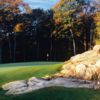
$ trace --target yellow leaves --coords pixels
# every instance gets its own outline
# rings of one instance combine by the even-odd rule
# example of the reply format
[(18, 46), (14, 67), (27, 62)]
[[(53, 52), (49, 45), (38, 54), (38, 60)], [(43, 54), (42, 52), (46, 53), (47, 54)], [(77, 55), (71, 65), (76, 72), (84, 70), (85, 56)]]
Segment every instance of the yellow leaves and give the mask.
[(100, 32), (100, 26), (98, 27), (96, 27), (96, 30), (99, 34)]
[(27, 13), (31, 13), (31, 9), (30, 9), (29, 5), (23, 2), (25, 0), (0, 0), (0, 7), (6, 11), (9, 11), (15, 13), (19, 13), (20, 9), (19, 8), (20, 6), (24, 8)]
[(97, 12), (94, 17), (95, 22), (96, 21), (100, 21), (100, 12)]
[(64, 24), (64, 29), (67, 29), (71, 27), (71, 24)]
[(21, 1), (23, 0), (13, 0), (15, 1), (11, 3), (15, 6), (23, 2)]
[(69, 13), (70, 12), (65, 12), (64, 15), (68, 15)]
[(100, 16), (100, 12), (96, 12), (96, 15), (99, 16)]
[[(83, 23), (84, 24), (83, 20), (86, 21), (87, 21), (87, 18), (83, 12), (77, 12), (78, 7), (79, 9), (78, 5), (75, 5), (72, 3), (77, 1), (75, 0), (60, 0), (56, 6), (55, 6), (53, 10), (54, 10), (54, 18), (56, 25), (55, 23), (56, 28), (55, 26), (55, 31), (53, 31), (53, 34), (61, 36), (65, 35), (66, 37), (67, 32), (69, 35), (69, 30), (72, 29), (74, 33), (77, 37), (80, 37), (82, 33), (83, 32), (84, 32), (82, 27), (84, 27)], [(78, 16), (80, 17), (76, 18), (74, 16), (72, 16), (76, 14), (80, 14)]]
[(64, 2), (64, 0), (60, 0), (53, 8), (54, 10), (59, 8)]
[(95, 17), (94, 18), (96, 26), (96, 30), (97, 34), (100, 34), (100, 12), (97, 12)]
[(75, 10), (77, 9), (72, 9), (67, 12), (71, 13), (75, 12)]
[(57, 30), (54, 30), (52, 33), (54, 36), (57, 32)]
[(81, 33), (77, 31), (76, 33), (75, 31), (76, 36), (80, 37)]
[(60, 12), (56, 12), (55, 14), (54, 12), (54, 16), (55, 18), (59, 16), (60, 16)]
[(14, 27), (14, 32), (22, 32), (24, 30), (24, 26), (23, 23), (19, 23), (15, 25), (17, 26)]
[(100, 24), (99, 20), (96, 24), (96, 26), (99, 26), (100, 28)]

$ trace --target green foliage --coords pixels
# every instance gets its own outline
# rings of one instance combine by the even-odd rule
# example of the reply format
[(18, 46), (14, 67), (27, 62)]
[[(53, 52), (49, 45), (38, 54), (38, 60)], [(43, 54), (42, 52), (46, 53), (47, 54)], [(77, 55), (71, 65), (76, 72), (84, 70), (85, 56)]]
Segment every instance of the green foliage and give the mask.
[[(70, 29), (74, 29), (73, 22), (74, 24), (74, 19), (78, 20), (75, 18), (76, 17), (72, 15), (76, 12), (77, 9), (76, 9), (78, 5), (79, 4), (75, 1), (77, 0), (69, 0), (71, 1), (67, 0), (61, 0), (63, 1), (59, 3), (58, 7), (54, 8), (54, 13), (55, 27), (56, 33), (54, 33), (55, 36), (62, 37), (65, 35), (62, 35), (66, 32), (68, 34)], [(76, 25), (74, 26), (77, 26), (77, 22)]]
[[(86, 6), (85, 2), (82, 0), (60, 0), (58, 4), (53, 8), (54, 12), (55, 28), (55, 29), (52, 34), (53, 34), (54, 37), (59, 39), (60, 38), (65, 38), (70, 41), (68, 42), (74, 41), (76, 46), (76, 49), (80, 51), (80, 49), (82, 48), (78, 47), (79, 43), (81, 47), (83, 47), (84, 52), (85, 51), (89, 49), (91, 49), (94, 44), (95, 34), (95, 27), (96, 29), (95, 24), (94, 17), (92, 17), (96, 14), (90, 11), (89, 13), (85, 12), (84, 11), (84, 5)], [(91, 9), (93, 9), (92, 6)], [(88, 4), (87, 7), (89, 6)]]

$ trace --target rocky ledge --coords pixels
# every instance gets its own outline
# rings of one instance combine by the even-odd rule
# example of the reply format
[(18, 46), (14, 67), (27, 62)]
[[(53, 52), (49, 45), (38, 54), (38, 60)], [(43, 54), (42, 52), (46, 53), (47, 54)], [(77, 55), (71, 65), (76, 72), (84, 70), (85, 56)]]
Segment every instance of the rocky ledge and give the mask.
[(91, 88), (100, 89), (100, 81), (99, 83), (100, 77), (100, 45), (96, 45), (93, 49), (93, 50), (88, 51), (70, 58), (71, 59), (66, 62), (65, 62), (63, 66), (62, 65), (62, 70), (58, 73), (53, 76), (53, 77), (49, 79), (50, 78), (44, 79), (46, 78), (39, 78), (33, 77), (27, 80), (21, 80), (12, 82), (5, 84), (2, 86), (3, 90), (7, 90), (6, 95), (14, 95), (26, 93), (31, 92), (31, 91), (47, 87), (56, 86), (63, 86), (69, 88)]
[(97, 86), (96, 84), (96, 87), (93, 86), (95, 86), (95, 82), (82, 80), (81, 79), (67, 78), (55, 78), (48, 80), (40, 78), (33, 77), (28, 80), (23, 80), (11, 82), (6, 84), (2, 86), (3, 90), (4, 90), (8, 91), (6, 93), (6, 95), (16, 95), (26, 93), (31, 92), (35, 90), (48, 87), (55, 86), (63, 86), (68, 88), (96, 88), (100, 87), (99, 85)]
[(100, 45), (95, 45), (97, 46), (94, 46), (93, 50), (90, 50), (81, 54), (79, 54), (75, 56), (71, 57), (69, 61), (65, 62), (63, 66), (62, 65), (62, 69), (60, 73), (62, 76), (70, 77), (68, 76), (79, 78), (86, 80), (100, 80)]

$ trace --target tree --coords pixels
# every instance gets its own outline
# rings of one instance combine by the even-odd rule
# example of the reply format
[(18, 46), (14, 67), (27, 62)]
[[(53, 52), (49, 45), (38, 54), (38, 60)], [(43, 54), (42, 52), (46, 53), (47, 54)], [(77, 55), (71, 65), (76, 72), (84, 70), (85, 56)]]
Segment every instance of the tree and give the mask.
[[(94, 21), (93, 19), (94, 9), (95, 11), (94, 7), (90, 6), (91, 5), (87, 3), (83, 0), (60, 0), (60, 1), (54, 8), (54, 13), (55, 25), (55, 29), (53, 33), (55, 36), (56, 37), (65, 38), (65, 36), (68, 40), (70, 38), (73, 42), (72, 41), (73, 47), (73, 51), (75, 55), (76, 51), (79, 48), (76, 48), (76, 44), (78, 46), (80, 42), (83, 46), (84, 46), (84, 50), (89, 50), (87, 49), (91, 48), (92, 40), (91, 42), (94, 32), (92, 29), (94, 29)], [(69, 34), (70, 32), (70, 36)], [(77, 42), (78, 40), (79, 42)]]
[[(42, 59), (46, 59), (46, 54), (49, 53), (51, 57), (50, 51), (51, 52), (50, 50), (49, 52), (49, 40), (51, 43), (51, 32), (53, 25), (52, 21), (53, 23), (53, 14), (52, 10), (45, 11), (42, 9), (34, 9), (32, 15), (32, 24), (33, 32), (32, 33), (35, 38), (36, 36), (37, 50), (37, 60)], [(47, 45), (45, 42), (45, 41), (47, 41)], [(45, 53), (43, 49), (46, 48), (45, 49)], [(43, 43), (44, 43), (46, 44), (44, 45)], [(44, 46), (44, 48), (42, 47)]]
[(95, 27), (96, 34), (95, 37), (96, 37), (96, 41), (95, 39), (96, 44), (99, 44), (100, 42), (100, 12), (98, 11), (97, 11), (94, 17), (95, 22), (96, 26), (95, 24), (96, 29)]
[(70, 39), (71, 37), (72, 39), (73, 43), (72, 41), (73, 47), (73, 54), (75, 55), (76, 54), (76, 50), (74, 36), (73, 30), (74, 26), (73, 27), (74, 18), (73, 14), (74, 14), (78, 5), (78, 3), (74, 0), (61, 0), (59, 4), (58, 2), (58, 7), (57, 4), (55, 8), (54, 6), (55, 14), (54, 15), (55, 19), (55, 23), (56, 23), (58, 27), (55, 29), (59, 30), (55, 33), (59, 35), (58, 36), (62, 37), (63, 38), (69, 38), (69, 36), (67, 34), (71, 33), (70, 34)]
[(22, 11), (21, 10), (20, 8), (19, 10), (20, 7), (24, 9), (22, 10), (25, 10), (27, 12), (31, 11), (30, 6), (29, 8), (28, 4), (24, 3), (23, 0), (0, 0), (0, 8), (3, 9), (5, 10), (3, 11), (7, 11), (12, 12), (16, 14)]
[[(3, 34), (0, 36), (4, 35), (8, 41), (10, 56), (10, 61), (12, 58), (12, 47), (11, 36), (12, 38), (14, 33), (15, 35), (14, 29), (16, 26), (16, 24), (19, 23), (15, 21), (19, 20), (15, 17), (18, 16), (23, 15), (20, 13), (24, 12), (19, 8), (22, 7), (26, 12), (27, 10), (26, 14), (27, 12), (28, 14), (30, 9), (28, 5), (21, 0), (0, 0), (0, 29), (4, 31), (3, 33), (1, 30), (1, 34)], [(18, 25), (20, 26), (19, 28), (17, 24), (16, 32), (17, 31), (21, 30), (21, 26), (23, 25)], [(1, 47), (2, 49), (2, 46)]]

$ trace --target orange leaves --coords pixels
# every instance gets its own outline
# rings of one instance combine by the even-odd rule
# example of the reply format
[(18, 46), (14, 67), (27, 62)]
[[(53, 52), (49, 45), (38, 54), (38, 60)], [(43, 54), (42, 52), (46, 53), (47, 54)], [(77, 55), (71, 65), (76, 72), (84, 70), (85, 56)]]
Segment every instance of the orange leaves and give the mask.
[(24, 29), (24, 24), (23, 23), (19, 23), (15, 25), (17, 26), (14, 27), (14, 32), (22, 32)]
[(62, 3), (63, 5), (64, 0), (60, 0), (53, 8), (54, 10), (59, 8), (61, 5)]
[(55, 24), (60, 24), (61, 22), (61, 18), (57, 18), (56, 20), (55, 18)]
[(100, 21), (100, 12), (97, 12), (95, 16), (94, 15), (94, 19), (96, 22)]
[(95, 17), (94, 15), (94, 18), (96, 26), (96, 31), (99, 36), (100, 32), (100, 12), (98, 12), (97, 12)]
[(9, 11), (15, 13), (19, 13), (20, 11), (19, 6), (23, 7), (25, 11), (29, 13), (30, 11), (31, 13), (31, 10), (29, 6), (27, 5), (29, 4), (24, 3), (23, 0), (0, 0), (0, 4), (1, 8), (2, 8), (6, 11)]
[(20, 4), (21, 2), (22, 4), (22, 0), (1, 0), (1, 2), (6, 3), (11, 5), (9, 6), (13, 5), (11, 6), (16, 6)]

